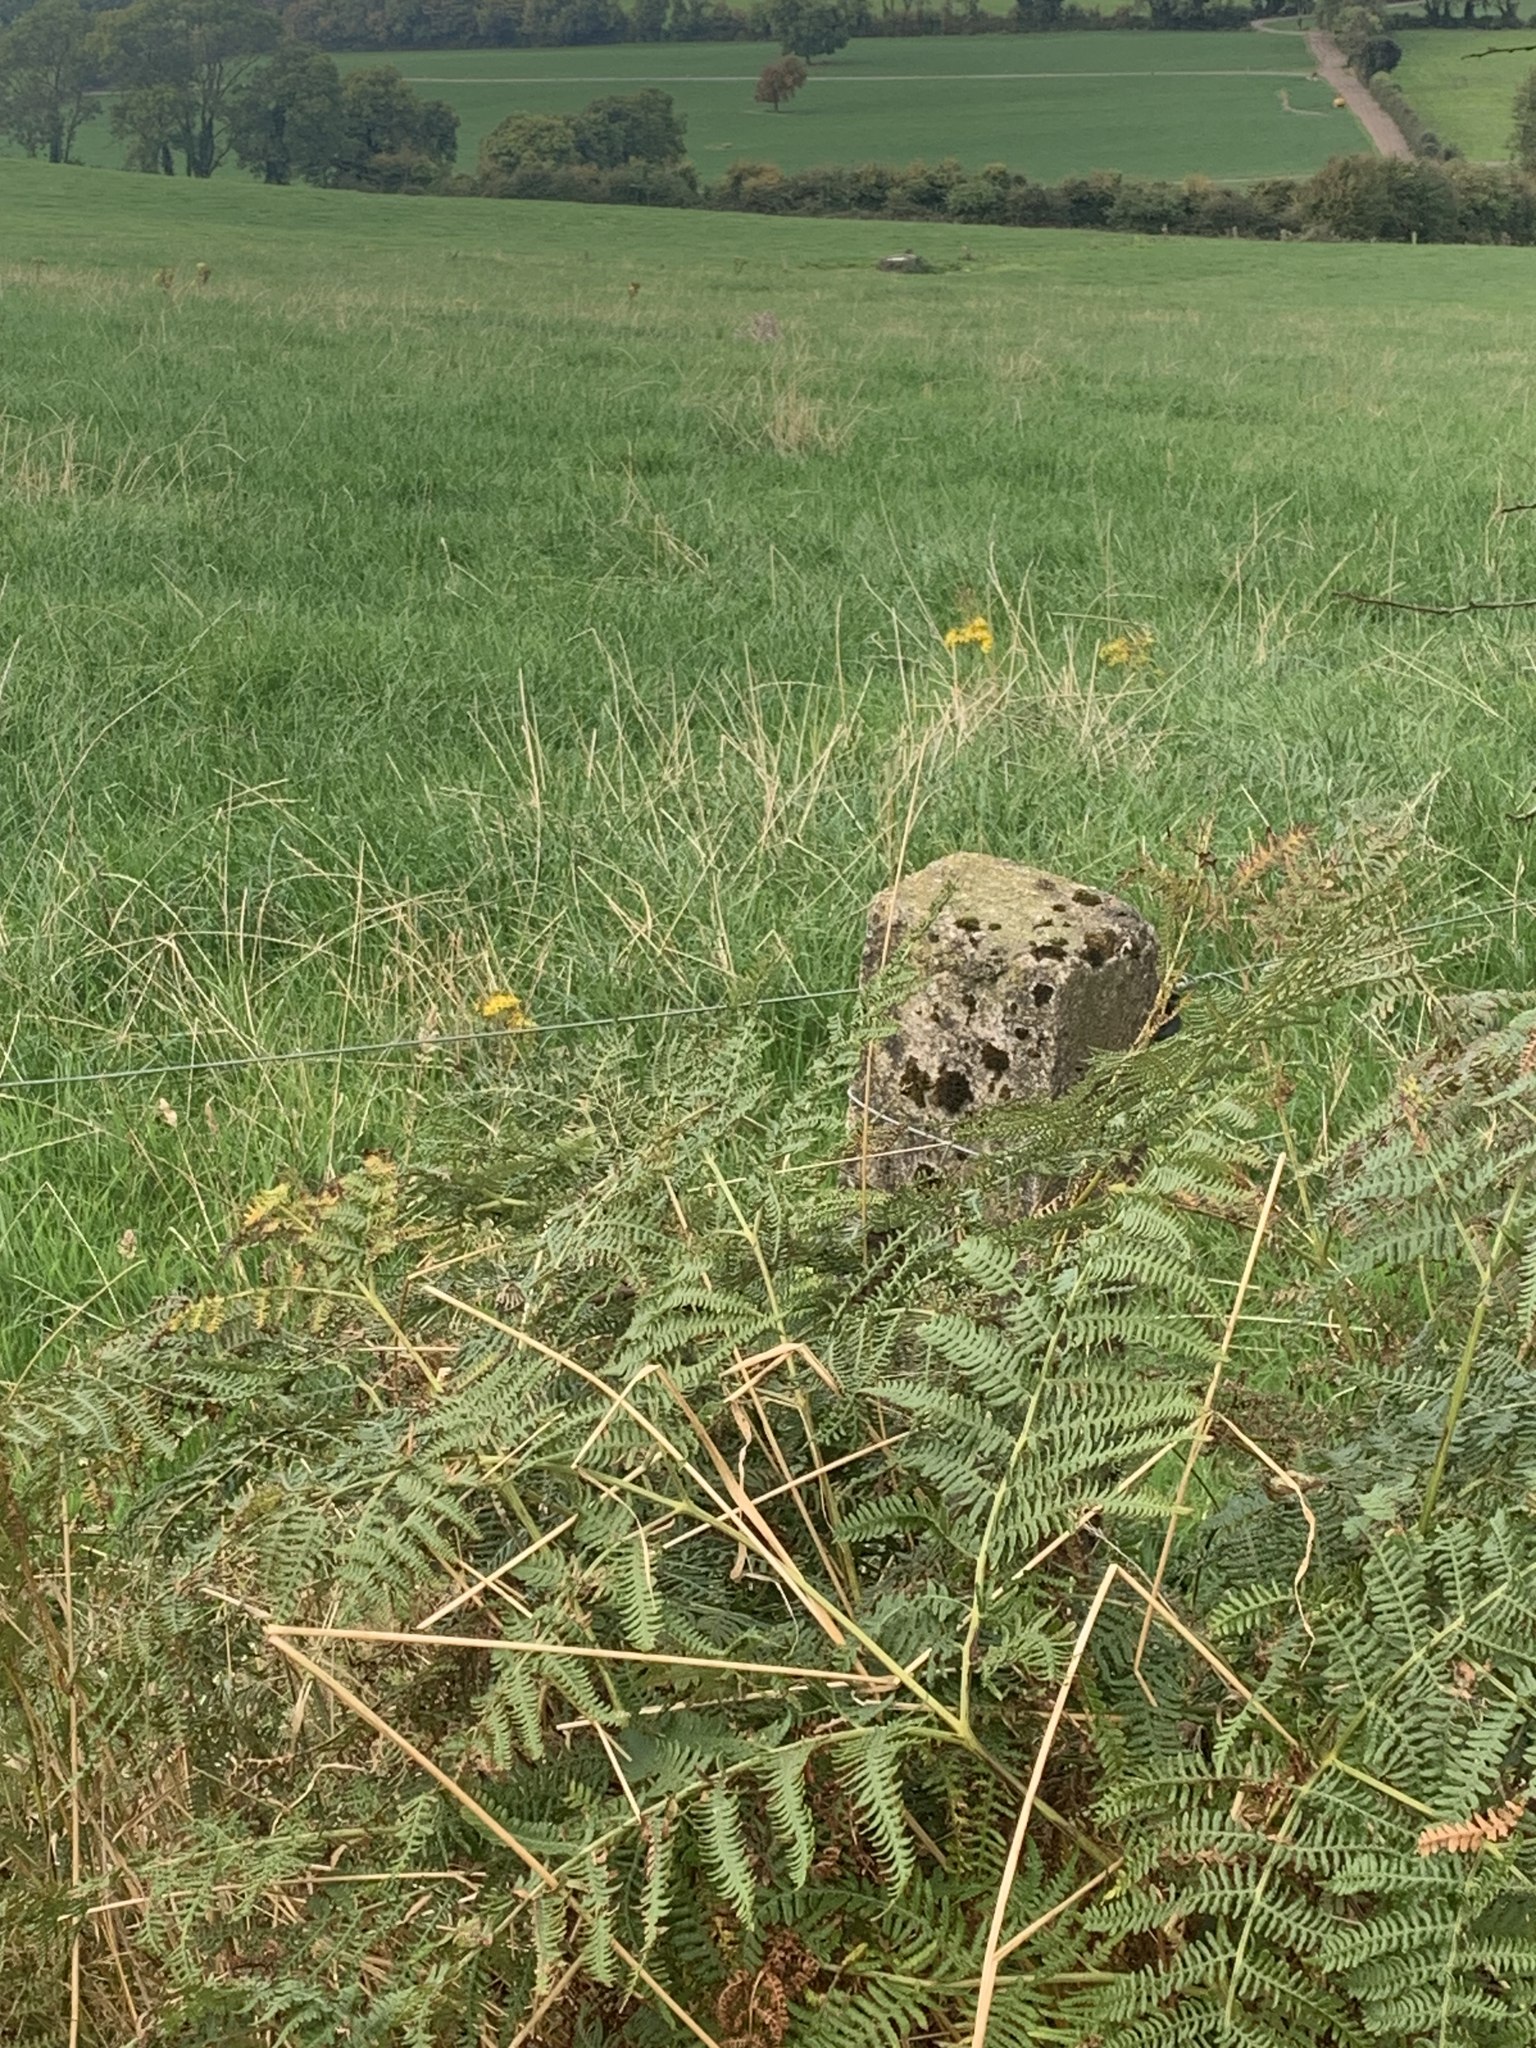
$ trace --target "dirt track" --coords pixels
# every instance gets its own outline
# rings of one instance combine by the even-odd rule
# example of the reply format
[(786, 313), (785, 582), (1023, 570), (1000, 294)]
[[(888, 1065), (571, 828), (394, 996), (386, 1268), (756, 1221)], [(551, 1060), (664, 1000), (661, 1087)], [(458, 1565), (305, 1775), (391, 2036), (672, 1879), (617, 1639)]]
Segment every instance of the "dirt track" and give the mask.
[(1325, 31), (1315, 30), (1307, 34), (1306, 41), (1321, 75), (1363, 126), (1379, 153), (1387, 157), (1410, 158), (1412, 153), (1401, 131), (1348, 66), (1342, 52), (1333, 37)]

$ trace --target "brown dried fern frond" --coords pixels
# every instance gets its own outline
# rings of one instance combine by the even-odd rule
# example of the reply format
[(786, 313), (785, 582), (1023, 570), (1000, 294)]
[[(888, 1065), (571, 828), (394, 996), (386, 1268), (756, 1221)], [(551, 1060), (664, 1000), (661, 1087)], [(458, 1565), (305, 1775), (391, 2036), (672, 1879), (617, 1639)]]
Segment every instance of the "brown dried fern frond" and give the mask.
[(1232, 884), (1237, 890), (1250, 885), (1276, 867), (1285, 869), (1305, 850), (1309, 848), (1316, 835), (1313, 826), (1297, 826), (1278, 833), (1271, 830), (1259, 845), (1237, 862), (1232, 875)]
[(1421, 1831), (1416, 1846), (1420, 1856), (1439, 1854), (1468, 1854), (1509, 1838), (1527, 1810), (1528, 1797), (1523, 1794), (1511, 1798), (1502, 1805), (1461, 1820), (1434, 1824)]

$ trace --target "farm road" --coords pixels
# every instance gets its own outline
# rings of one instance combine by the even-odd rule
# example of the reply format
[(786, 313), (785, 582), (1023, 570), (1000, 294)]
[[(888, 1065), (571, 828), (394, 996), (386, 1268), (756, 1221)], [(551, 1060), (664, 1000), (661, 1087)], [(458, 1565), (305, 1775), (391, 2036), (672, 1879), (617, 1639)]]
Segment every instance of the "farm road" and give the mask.
[(1387, 157), (1408, 158), (1413, 155), (1402, 132), (1349, 67), (1337, 42), (1326, 31), (1314, 30), (1307, 34), (1306, 41), (1323, 78), (1344, 101), (1365, 130), (1379, 153)]

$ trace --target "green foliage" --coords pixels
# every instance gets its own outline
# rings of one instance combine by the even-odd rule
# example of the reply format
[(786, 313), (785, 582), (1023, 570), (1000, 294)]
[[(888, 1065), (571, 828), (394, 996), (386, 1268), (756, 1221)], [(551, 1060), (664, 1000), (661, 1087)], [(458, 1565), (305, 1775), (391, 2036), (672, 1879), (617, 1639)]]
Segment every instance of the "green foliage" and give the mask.
[(635, 165), (674, 169), (683, 159), (685, 120), (676, 114), (671, 96), (652, 87), (630, 94), (593, 99), (578, 115), (562, 116), (516, 113), (507, 116), (482, 143), (478, 168), (481, 179), (493, 184), (511, 179), (521, 172), (583, 166), (602, 174)]
[(507, 116), (483, 142), (478, 166), (481, 176), (508, 176), (529, 168), (551, 169), (575, 164), (579, 157), (573, 117), (515, 113)]
[(1336, 10), (1330, 25), (1332, 34), (1353, 70), (1362, 78), (1370, 76), (1372, 70), (1386, 68), (1368, 61), (1368, 52), (1385, 37), (1386, 16), (1378, 6), (1369, 4), (1350, 4)]
[(248, 81), (260, 57), (276, 48), (282, 32), (277, 17), (257, 0), (134, 0), (134, 4), (102, 17), (100, 41), (107, 77), (119, 90), (111, 111), (113, 131), (126, 142), (131, 169), (173, 172), (178, 155), (187, 176), (209, 178), (231, 151), (230, 122), (236, 98)]
[(671, 94), (655, 88), (645, 88), (630, 94), (603, 96), (589, 103), (573, 122), (579, 156), (601, 170), (611, 170), (633, 161), (669, 166), (678, 164), (684, 157), (686, 120), (677, 114)]
[(44, 156), (52, 163), (70, 162), (79, 128), (100, 111), (92, 95), (100, 67), (94, 20), (78, 0), (40, 0), (0, 36), (0, 133), (30, 156)]
[(808, 60), (833, 54), (847, 44), (854, 29), (850, 11), (838, 0), (773, 0), (769, 21), (770, 31), (779, 42), (782, 52)]
[(1357, 156), (1335, 159), (1305, 185), (1298, 197), (1300, 214), (1309, 224), (1345, 238), (1392, 240), (1455, 240), (1457, 219), (1455, 188), (1446, 174), (1429, 163), (1388, 158)]
[(453, 163), (459, 119), (446, 101), (421, 98), (394, 65), (377, 65), (349, 72), (342, 81), (339, 142), (334, 159), (333, 182), (352, 188), (394, 190), (425, 184)]
[[(1275, 1138), (1266, 1047), (1338, 1046), (1367, 990), (1377, 1031), (1420, 976), (1397, 927), (1413, 883), (1387, 840), (1256, 858), (1237, 898), (1261, 947), (1248, 990), (1192, 996), (1176, 1038), (1100, 1064), (1065, 1101), (1013, 1105), (973, 1124), (980, 1160), (957, 1182), (872, 1198), (837, 1183), (850, 1041), (786, 1101), (753, 1030), (661, 1056), (626, 1047), (486, 1073), (420, 1168), (377, 1154), (311, 1190), (288, 1180), (251, 1199), (211, 1282), (8, 1402), (0, 1540), (11, 1691), (0, 1710), (12, 1879), (0, 1910), (0, 2023), (19, 2042), (58, 2034), (77, 1937), (88, 2045), (115, 2038), (125, 1957), (166, 2041), (360, 2038), (465, 2043), (529, 2023), (635, 2043), (682, 2038), (662, 1990), (722, 2040), (836, 2047), (965, 2035), (1021, 1788), (1039, 1761), (1041, 1799), (1001, 1924), (1032, 1931), (998, 1976), (989, 2040), (1411, 2047), (1431, 2020), (1448, 2048), (1515, 2048), (1536, 2016), (1527, 1792), (1536, 1679), (1536, 1415), (1526, 1387), (1536, 1272), (1536, 1011), (1489, 1031), (1453, 1005), (1386, 1101), (1295, 1164), (1274, 1217), (1258, 1201)], [(77, 1872), (59, 1864), (75, 1786), (83, 1835)], [(1042, 1754), (1045, 1710), (1070, 1684), (1074, 1711)], [(1019, 1213), (1022, 1174), (1058, 1190), (1046, 1209)], [(1316, 1403), (1288, 1384), (1305, 1357)]]
[(318, 50), (287, 41), (238, 93), (231, 115), (231, 145), (241, 165), (265, 183), (287, 185), (296, 179), (319, 184), (328, 179), (344, 146), (345, 103), (341, 78), (333, 60)]

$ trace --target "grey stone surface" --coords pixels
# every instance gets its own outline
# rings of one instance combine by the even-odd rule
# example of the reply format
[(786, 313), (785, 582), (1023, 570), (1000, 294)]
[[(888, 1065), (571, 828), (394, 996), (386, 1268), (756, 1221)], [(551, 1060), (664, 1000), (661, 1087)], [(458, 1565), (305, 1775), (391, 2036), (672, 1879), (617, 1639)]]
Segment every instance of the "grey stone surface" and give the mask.
[(865, 980), (902, 955), (921, 980), (893, 1015), (894, 1030), (861, 1065), (849, 1122), (862, 1156), (867, 1129), (867, 1183), (892, 1188), (916, 1176), (963, 1166), (964, 1155), (947, 1146), (925, 1144), (924, 1134), (946, 1135), (966, 1115), (1015, 1100), (1061, 1095), (1081, 1077), (1094, 1050), (1127, 1050), (1141, 1033), (1160, 991), (1159, 953), (1155, 929), (1130, 905), (1104, 892), (1017, 862), (959, 852), (939, 859), (875, 899), (869, 911), (863, 966)]

